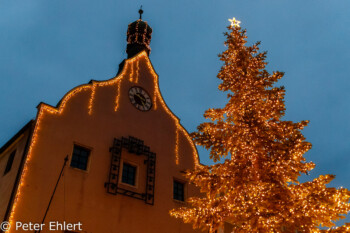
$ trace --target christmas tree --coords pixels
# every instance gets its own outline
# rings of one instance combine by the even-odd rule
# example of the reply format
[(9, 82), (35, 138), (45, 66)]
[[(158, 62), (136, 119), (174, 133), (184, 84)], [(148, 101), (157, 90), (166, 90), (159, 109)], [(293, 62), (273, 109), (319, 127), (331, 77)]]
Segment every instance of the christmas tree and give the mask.
[(346, 188), (331, 188), (325, 186), (335, 177), (331, 175), (322, 175), (308, 182), (300, 183), (298, 179), (300, 175), (306, 174), (315, 167), (314, 163), (306, 161), (303, 156), (311, 147), (310, 143), (306, 142), (301, 130), (307, 125), (309, 121), (294, 122), (282, 120), (285, 112), (284, 96), (285, 92), (284, 87), (277, 87), (273, 85), (285, 74), (281, 72), (270, 73), (265, 69), (266, 63), (266, 52), (259, 52), (259, 42), (251, 46), (246, 46), (247, 40), (246, 31), (239, 26), (239, 22), (234, 19), (225, 34), (227, 50), (218, 56), (224, 63), (217, 77), (222, 81), (218, 88), (222, 91), (228, 93), (228, 103), (222, 108), (208, 109), (204, 115), (209, 121), (198, 125), (198, 131), (191, 134), (197, 145), (201, 145), (210, 151), (210, 158), (218, 164), (207, 166), (198, 166), (195, 170), (187, 172), (187, 178), (201, 189), (203, 196), (190, 198), (188, 206), (171, 211), (171, 215), (188, 223), (192, 223), (195, 228), (209, 229), (209, 232), (214, 232), (226, 222), (231, 224), (234, 233), (261, 232), (350, 232), (350, 225), (346, 224), (340, 227), (336, 227), (334, 222), (344, 217), (350, 209), (349, 199), (350, 193)]

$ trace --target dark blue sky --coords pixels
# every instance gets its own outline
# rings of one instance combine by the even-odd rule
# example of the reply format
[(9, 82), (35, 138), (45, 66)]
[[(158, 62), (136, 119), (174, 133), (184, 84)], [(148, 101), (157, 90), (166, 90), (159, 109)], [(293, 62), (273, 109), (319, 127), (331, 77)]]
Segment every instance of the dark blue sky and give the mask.
[[(41, 101), (55, 105), (65, 93), (74, 87), (92, 79), (101, 80), (109, 79), (115, 75), (119, 64), (125, 57), (127, 25), (138, 18), (138, 8), (142, 4), (145, 12), (143, 17), (153, 29), (151, 60), (159, 76), (161, 90), (166, 102), (188, 131), (192, 132), (203, 119), (202, 114), (206, 108), (222, 106), (226, 103), (225, 94), (219, 92), (217, 88), (219, 82), (216, 76), (221, 64), (216, 55), (225, 50), (223, 33), (229, 24), (228, 19), (234, 17), (242, 21), (241, 26), (247, 29), (249, 42), (262, 41), (261, 49), (268, 51), (268, 71), (278, 70), (286, 72), (285, 78), (278, 83), (286, 87), (286, 120), (310, 120), (310, 124), (304, 131), (304, 135), (313, 145), (313, 149), (304, 156), (317, 164), (310, 176), (312, 178), (320, 174), (332, 173), (338, 177), (331, 184), (336, 187), (342, 186), (350, 188), (350, 159), (350, 125), (347, 121), (350, 117), (350, 83), (349, 79), (350, 69), (350, 16), (349, 12), (350, 1), (346, 0), (216, 0), (138, 1), (102, 0), (98, 1), (80, 0), (2, 0), (0, 4), (0, 110), (0, 145), (4, 144), (28, 121), (35, 117), (37, 104)], [(209, 163), (205, 150), (199, 149), (202, 163)]]

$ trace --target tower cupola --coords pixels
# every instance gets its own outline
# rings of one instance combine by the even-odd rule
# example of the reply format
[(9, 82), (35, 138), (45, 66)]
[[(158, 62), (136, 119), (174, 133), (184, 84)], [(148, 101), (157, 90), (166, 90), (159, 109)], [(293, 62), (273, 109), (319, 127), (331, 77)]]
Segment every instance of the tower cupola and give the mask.
[(138, 53), (144, 50), (145, 50), (149, 56), (149, 54), (151, 50), (150, 45), (152, 30), (152, 29), (148, 24), (147, 22), (142, 20), (142, 15), (143, 13), (142, 6), (139, 11), (140, 17), (138, 20), (128, 25), (127, 36), (127, 47), (126, 51), (128, 55), (128, 58), (132, 57)]

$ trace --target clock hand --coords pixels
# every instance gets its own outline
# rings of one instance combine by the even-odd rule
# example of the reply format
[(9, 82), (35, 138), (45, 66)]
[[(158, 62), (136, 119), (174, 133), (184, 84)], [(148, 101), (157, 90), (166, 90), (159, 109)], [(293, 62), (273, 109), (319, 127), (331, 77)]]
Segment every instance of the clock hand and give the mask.
[(146, 108), (145, 103), (146, 103), (146, 99), (144, 98), (145, 97), (137, 93), (134, 94), (139, 97), (140, 100), (143, 107)]
[(145, 101), (145, 98), (143, 96), (136, 93), (137, 96), (143, 101)]

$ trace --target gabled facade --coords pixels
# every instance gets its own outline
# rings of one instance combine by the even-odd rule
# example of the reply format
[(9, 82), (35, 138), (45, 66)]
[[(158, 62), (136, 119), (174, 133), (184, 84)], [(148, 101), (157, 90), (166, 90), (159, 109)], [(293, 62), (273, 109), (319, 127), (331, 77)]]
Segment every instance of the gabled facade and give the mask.
[[(12, 179), (0, 178), (0, 195), (5, 195), (7, 199), (1, 199), (1, 217), (11, 225), (11, 229), (5, 232), (29, 232), (20, 227), (16, 230), (16, 222), (46, 224), (38, 232), (49, 232), (50, 222), (82, 224), (67, 232), (112, 233), (184, 233), (201, 232), (192, 229), (191, 225), (170, 217), (169, 210), (183, 206), (187, 198), (199, 194), (197, 189), (187, 183), (183, 176), (183, 170), (192, 169), (199, 164), (198, 156), (195, 146), (186, 131), (181, 125), (178, 118), (168, 108), (161, 95), (158, 84), (158, 77), (153, 68), (148, 56), (149, 48), (141, 43), (149, 43), (151, 31), (143, 20), (139, 20), (129, 25), (128, 36), (129, 58), (122, 63), (120, 71), (116, 77), (105, 81), (92, 81), (88, 84), (79, 86), (67, 93), (56, 107), (43, 103), (39, 104), (36, 119), (19, 139), (1, 152), (0, 159), (0, 176), (4, 171), (8, 158), (14, 149), (24, 156), (15, 157)], [(59, 232), (65, 231), (54, 227)], [(11, 191), (5, 191), (12, 186)], [(144, 37), (140, 40), (142, 32)]]

